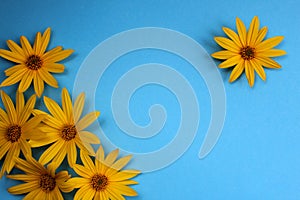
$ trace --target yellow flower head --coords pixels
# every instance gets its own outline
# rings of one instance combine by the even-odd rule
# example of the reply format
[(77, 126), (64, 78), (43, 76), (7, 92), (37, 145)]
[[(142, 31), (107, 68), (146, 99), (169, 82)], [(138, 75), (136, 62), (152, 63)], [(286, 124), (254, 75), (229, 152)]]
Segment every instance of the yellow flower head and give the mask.
[(1, 91), (1, 96), (6, 112), (0, 108), (0, 159), (2, 159), (6, 153), (6, 155), (0, 174), (0, 178), (3, 176), (4, 172), (10, 173), (15, 164), (15, 158), (19, 156), (21, 150), (24, 155), (31, 155), (31, 149), (30, 145), (26, 140), (34, 137), (34, 135), (40, 135), (39, 131), (35, 129), (40, 123), (44, 116), (38, 115), (30, 119), (29, 119), (31, 115), (35, 105), (36, 99), (35, 95), (31, 96), (26, 104), (22, 93), (17, 92), (16, 99), (16, 108), (11, 99), (5, 92)]
[(61, 192), (69, 192), (73, 189), (70, 184), (67, 184), (66, 181), (71, 177), (67, 171), (62, 171), (58, 173), (54, 173), (56, 169), (54, 164), (49, 164), (46, 168), (40, 163), (31, 157), (27, 157), (27, 160), (23, 160), (19, 158), (16, 161), (16, 168), (17, 168), (25, 172), (25, 174), (7, 175), (7, 177), (11, 179), (24, 181), (25, 183), (9, 188), (8, 191), (9, 192), (16, 195), (23, 194), (27, 194), (23, 200), (41, 199), (58, 200), (63, 200), (63, 196), (62, 196)]
[(234, 66), (234, 68), (229, 78), (229, 82), (233, 82), (245, 71), (248, 82), (251, 87), (254, 85), (255, 75), (254, 71), (264, 80), (266, 79), (266, 75), (263, 67), (276, 69), (281, 67), (278, 63), (270, 58), (284, 55), (287, 53), (283, 50), (277, 49), (272, 48), (276, 46), (283, 40), (283, 36), (279, 36), (268, 39), (263, 41), (266, 35), (267, 31), (267, 27), (259, 28), (259, 20), (256, 15), (252, 20), (248, 32), (243, 22), (238, 18), (236, 19), (236, 23), (238, 34), (229, 28), (223, 27), (223, 30), (227, 35), (230, 39), (222, 37), (215, 37), (215, 41), (222, 47), (227, 50), (225, 50), (213, 53), (212, 57), (223, 60), (226, 60), (219, 65), (220, 68), (228, 68)]
[(52, 160), (59, 166), (67, 155), (69, 165), (72, 167), (76, 162), (77, 156), (77, 151), (76, 146), (83, 150), (88, 151), (91, 155), (95, 154), (94, 150), (91, 144), (99, 144), (100, 140), (92, 133), (84, 130), (97, 119), (100, 114), (100, 112), (95, 111), (88, 114), (80, 119), (83, 110), (85, 97), (83, 93), (80, 94), (73, 105), (69, 94), (67, 90), (63, 87), (62, 96), (62, 108), (53, 100), (47, 97), (44, 97), (44, 102), (51, 115), (39, 110), (35, 110), (33, 114), (43, 114), (47, 115), (43, 121), (45, 124), (38, 128), (44, 133), (35, 138), (30, 141), (31, 147), (38, 147), (47, 145), (53, 143), (41, 156), (39, 160), (42, 164), (46, 164)]
[(81, 188), (75, 193), (74, 200), (84, 199), (91, 200), (89, 199), (102, 200), (125, 200), (124, 196), (137, 196), (137, 192), (128, 186), (139, 183), (130, 179), (138, 175), (141, 172), (137, 170), (121, 170), (130, 160), (132, 156), (126, 156), (117, 160), (118, 155), (119, 151), (115, 150), (110, 153), (105, 157), (104, 152), (101, 145), (96, 154), (96, 157), (94, 163), (92, 160), (85, 152), (81, 151), (80, 156), (84, 166), (78, 164), (74, 165), (74, 170), (80, 177), (76, 177), (72, 178), (67, 182), (74, 186), (74, 188)]
[(0, 49), (0, 56), (18, 64), (6, 70), (5, 71), (5, 75), (9, 77), (3, 81), (0, 86), (9, 86), (14, 84), (20, 82), (18, 88), (19, 92), (25, 92), (33, 81), (34, 88), (36, 93), (39, 98), (42, 94), (44, 89), (44, 82), (53, 87), (57, 88), (58, 84), (56, 80), (49, 72), (56, 73), (62, 73), (64, 70), (64, 65), (56, 63), (66, 58), (71, 54), (72, 54), (73, 50), (62, 50), (61, 45), (47, 52), (46, 51), (50, 38), (50, 28), (48, 28), (42, 35), (39, 31), (36, 35), (35, 41), (33, 47), (31, 46), (29, 42), (25, 36), (21, 36), (20, 40), (21, 44), (21, 47), (12, 40), (8, 40), (7, 43), (8, 46), (11, 51)]

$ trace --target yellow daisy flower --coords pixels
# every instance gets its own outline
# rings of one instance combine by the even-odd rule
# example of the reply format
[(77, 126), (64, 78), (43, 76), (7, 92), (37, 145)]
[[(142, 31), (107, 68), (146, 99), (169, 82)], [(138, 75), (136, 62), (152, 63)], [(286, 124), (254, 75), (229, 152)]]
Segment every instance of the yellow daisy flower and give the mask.
[(47, 145), (53, 143), (41, 156), (39, 160), (42, 164), (46, 164), (52, 160), (59, 166), (67, 155), (68, 162), (71, 167), (76, 163), (77, 155), (77, 151), (76, 146), (83, 150), (87, 151), (91, 154), (95, 154), (91, 144), (99, 144), (100, 142), (97, 136), (92, 133), (84, 130), (97, 119), (100, 114), (100, 112), (95, 111), (88, 114), (80, 119), (83, 110), (85, 98), (83, 93), (80, 94), (73, 105), (69, 94), (67, 90), (63, 87), (62, 96), (62, 110), (60, 107), (54, 100), (44, 96), (44, 102), (51, 115), (39, 110), (35, 110), (33, 114), (45, 114), (47, 115), (43, 121), (45, 125), (38, 128), (44, 133), (30, 141), (31, 147), (38, 147)]
[(32, 95), (26, 104), (22, 93), (17, 92), (16, 99), (16, 108), (11, 99), (5, 92), (1, 91), (1, 96), (3, 104), (7, 112), (0, 108), (0, 159), (2, 159), (6, 153), (6, 155), (0, 174), (0, 179), (5, 172), (10, 173), (15, 164), (14, 158), (19, 157), (20, 151), (25, 155), (31, 155), (31, 149), (30, 144), (25, 140), (40, 134), (35, 128), (39, 125), (44, 116), (38, 115), (30, 119), (29, 119), (31, 115), (35, 105), (36, 100), (36, 96)]
[(15, 186), (9, 188), (8, 192), (15, 195), (24, 194), (28, 194), (24, 198), (24, 200), (40, 199), (57, 200), (63, 200), (63, 196), (62, 196), (61, 192), (69, 192), (73, 190), (73, 187), (65, 182), (71, 177), (67, 171), (60, 171), (59, 173), (55, 173), (56, 168), (53, 164), (49, 164), (46, 168), (40, 163), (31, 157), (28, 157), (26, 161), (19, 158), (16, 159), (16, 168), (17, 168), (25, 172), (26, 174), (7, 175), (8, 178), (15, 180), (20, 180), (25, 182), (25, 183)]
[(263, 27), (262, 29), (259, 29), (259, 20), (256, 15), (252, 20), (250, 27), (247, 33), (244, 23), (238, 18), (236, 18), (237, 34), (232, 30), (223, 26), (223, 30), (227, 35), (230, 39), (223, 37), (216, 37), (214, 38), (217, 43), (226, 50), (219, 51), (212, 54), (212, 57), (223, 60), (226, 60), (219, 65), (220, 68), (228, 68), (234, 66), (234, 68), (229, 78), (229, 82), (233, 82), (245, 71), (248, 82), (251, 87), (254, 85), (255, 75), (254, 70), (262, 78), (260, 79), (266, 80), (266, 75), (263, 67), (269, 68), (273, 68), (277, 69), (282, 67), (278, 63), (270, 58), (284, 55), (287, 53), (283, 50), (277, 49), (272, 48), (276, 46), (283, 40), (284, 36), (277, 36), (263, 41), (266, 35), (267, 31), (267, 27)]
[(39, 31), (36, 35), (35, 41), (33, 47), (31, 46), (29, 42), (25, 36), (21, 36), (20, 41), (21, 43), (21, 47), (12, 40), (8, 40), (7, 43), (8, 46), (11, 51), (0, 49), (0, 56), (17, 64), (9, 69), (5, 70), (5, 75), (9, 77), (3, 81), (0, 86), (9, 86), (14, 84), (20, 82), (18, 88), (19, 92), (25, 92), (33, 81), (34, 88), (36, 93), (39, 98), (42, 94), (44, 89), (44, 82), (53, 87), (58, 88), (58, 84), (56, 80), (49, 72), (56, 73), (62, 73), (64, 70), (64, 64), (55, 63), (66, 58), (73, 53), (73, 50), (62, 50), (61, 45), (47, 52), (46, 51), (50, 38), (50, 28), (48, 28), (42, 35)]
[(105, 157), (104, 152), (101, 145), (96, 154), (96, 157), (94, 163), (92, 160), (85, 152), (81, 151), (80, 156), (84, 166), (78, 164), (74, 165), (74, 170), (80, 177), (75, 177), (71, 179), (67, 182), (71, 184), (76, 188), (81, 188), (75, 193), (74, 200), (86, 199), (87, 200), (91, 199), (100, 200), (125, 200), (124, 196), (137, 196), (137, 192), (128, 186), (139, 183), (135, 181), (130, 179), (138, 175), (141, 172), (137, 170), (121, 170), (130, 160), (132, 156), (127, 156), (120, 159), (116, 161), (119, 151), (115, 150), (110, 153)]

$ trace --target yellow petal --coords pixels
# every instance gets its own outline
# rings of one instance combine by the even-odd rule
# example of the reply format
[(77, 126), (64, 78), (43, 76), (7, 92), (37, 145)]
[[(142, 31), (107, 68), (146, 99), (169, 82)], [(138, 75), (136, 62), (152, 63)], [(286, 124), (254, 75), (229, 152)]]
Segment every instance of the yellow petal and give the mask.
[(3, 49), (0, 49), (0, 56), (6, 59), (16, 63), (21, 63), (25, 62), (25, 61), (24, 57), (23, 57), (17, 53), (8, 51)]
[(58, 84), (55, 78), (47, 71), (43, 68), (39, 69), (39, 76), (49, 85), (55, 88), (58, 88)]
[(258, 57), (257, 56), (256, 61), (265, 67), (270, 68), (277, 69), (281, 68), (281, 65), (280, 65), (275, 61), (267, 57)]
[(32, 191), (38, 188), (39, 188), (39, 182), (37, 181), (33, 181), (35, 182), (31, 182), (22, 184), (15, 186), (9, 188), (8, 191), (9, 192), (13, 194), (24, 194)]
[(42, 58), (44, 58), (51, 55), (61, 51), (62, 49), (62, 47), (60, 46), (58, 46), (44, 53)]
[(29, 70), (27, 68), (23, 68), (13, 74), (11, 75), (7, 78), (1, 83), (1, 86), (9, 86), (14, 84), (18, 82), (22, 79), (24, 74), (27, 73), (28, 73)]
[(23, 64), (20, 64), (16, 65), (7, 69), (4, 71), (6, 76), (10, 76), (15, 73), (16, 73), (21, 70), (21, 69), (26, 68)]
[(62, 183), (66, 181), (70, 178), (71, 175), (69, 175), (68, 171), (61, 171), (55, 175), (55, 178), (58, 183)]
[(246, 28), (243, 22), (238, 18), (236, 18), (236, 24), (240, 41), (244, 48), (246, 45), (246, 38), (247, 34), (246, 32)]
[(281, 56), (286, 54), (286, 51), (278, 49), (269, 49), (271, 50), (261, 51), (263, 52), (258, 52), (256, 53), (258, 57), (274, 57)]
[(44, 90), (44, 84), (43, 80), (40, 76), (39, 73), (34, 73), (33, 81), (34, 83), (34, 89), (38, 97), (40, 97), (42, 94)]
[(65, 123), (53, 117), (45, 112), (42, 111), (37, 109), (34, 109), (33, 112), (34, 115), (37, 115), (41, 114), (46, 115), (45, 119), (42, 121), (49, 126), (58, 130), (60, 130), (64, 127)]
[(87, 178), (75, 177), (70, 179), (67, 181), (67, 182), (75, 188), (80, 188), (84, 186), (85, 185), (91, 184), (90, 183), (91, 180)]
[(44, 52), (45, 52), (49, 43), (51, 33), (51, 29), (49, 28), (47, 28), (43, 35), (41, 40), (41, 44), (40, 51), (39, 50), (38, 55), (42, 56)]
[(40, 163), (45, 164), (52, 160), (58, 153), (60, 151), (65, 148), (62, 147), (65, 145), (65, 142), (61, 140), (53, 144), (45, 151), (44, 152), (41, 156), (39, 160)]
[(257, 46), (257, 44), (259, 44), (265, 37), (268, 29), (266, 28), (268, 27), (263, 27), (260, 31), (259, 29), (258, 35), (255, 42), (253, 46), (255, 46), (253, 47)]
[(123, 195), (130, 196), (137, 196), (138, 194), (137, 195), (136, 191), (129, 187), (125, 185), (120, 184), (113, 182), (115, 183), (111, 183), (110, 186), (111, 187), (118, 191), (119, 192)]
[(26, 56), (28, 57), (32, 55), (33, 55), (33, 50), (29, 42), (25, 36), (21, 36), (20, 40), (22, 47), (23, 50)]
[(33, 50), (35, 55), (39, 55), (39, 54), (41, 47), (42, 37), (40, 32), (39, 31), (36, 35), (35, 40), (33, 47)]
[(57, 62), (63, 60), (71, 55), (74, 51), (75, 50), (68, 49), (67, 50), (63, 50), (59, 52), (54, 53), (50, 55), (50, 54), (46, 56), (46, 54), (43, 55), (42, 58), (45, 62), (49, 62), (52, 63)]
[(224, 59), (222, 60), (228, 59), (232, 57), (237, 55), (237, 53), (234, 53), (230, 51), (226, 50), (221, 50), (223, 51), (219, 51), (212, 54), (212, 57), (219, 59)]
[(91, 159), (87, 153), (83, 151), (80, 151), (80, 157), (82, 161), (84, 166), (87, 168), (89, 168), (87, 169), (93, 173), (96, 173), (94, 164), (93, 163)]
[[(3, 121), (1, 122), (5, 122), (4, 123), (9, 125), (10, 124), (8, 116), (6, 112), (1, 108), (0, 109), (0, 122)], [(2, 129), (2, 126), (1, 127)]]
[(117, 158), (119, 153), (119, 149), (116, 149), (114, 150), (107, 155), (107, 157), (106, 157), (104, 162), (109, 166), (110, 166), (114, 163)]
[(60, 73), (64, 72), (64, 68), (65, 68), (63, 64), (55, 63), (45, 63), (43, 67), (46, 68), (47, 71), (54, 73)]
[(52, 192), (51, 192), (53, 197), (51, 198), (54, 200), (64, 200), (64, 199), (59, 189), (58, 188), (57, 186)]
[(45, 117), (44, 115), (38, 115), (32, 118), (23, 125), (22, 130), (24, 133), (32, 131), (36, 130), (35, 129), (41, 122)]
[(251, 60), (250, 63), (251, 61), (252, 65), (257, 73), (260, 77), (261, 79), (265, 81), (266, 80), (266, 76), (265, 72), (263, 68), (260, 64), (255, 61), (257, 60)]
[(8, 152), (4, 161), (2, 168), (8, 173), (10, 173), (10, 172), (14, 166), (15, 164), (15, 158), (19, 157), (20, 149), (19, 145), (17, 144), (19, 143), (13, 143), (8, 151)]
[(120, 193), (119, 191), (110, 187), (109, 187), (103, 192), (106, 192), (108, 197), (108, 199), (113, 200), (126, 200)]
[(61, 95), (62, 101), (62, 105), (63, 111), (65, 114), (67, 118), (67, 121), (71, 123), (74, 123), (73, 118), (73, 113), (72, 102), (69, 94), (66, 88), (63, 88), (62, 93), (62, 97)]
[(223, 48), (235, 53), (239, 53), (240, 52), (240, 48), (232, 41), (227, 38), (221, 37), (216, 37), (214, 38), (217, 43), (222, 47), (223, 47)]
[(113, 181), (121, 181), (129, 179), (134, 177), (138, 175), (139, 173), (140, 175), (140, 171), (136, 170), (124, 170), (122, 171), (117, 173), (110, 177), (110, 180)]
[(91, 124), (97, 119), (100, 114), (101, 113), (97, 111), (93, 111), (95, 112), (92, 112), (83, 117), (76, 125), (77, 130), (80, 131), (81, 131), (87, 127)]
[(8, 40), (7, 43), (7, 44), (11, 51), (15, 52), (15, 53), (19, 54), (19, 56), (23, 57), (23, 61), (24, 61), (26, 60), (25, 55), (21, 47), (13, 41), (12, 40)]
[(259, 29), (259, 20), (257, 16), (255, 16), (252, 20), (250, 26), (250, 27), (247, 34), (247, 45), (252, 46), (253, 46), (258, 35)]
[(77, 164), (73, 166), (75, 167), (73, 168), (76, 173), (80, 176), (86, 178), (90, 178), (94, 175), (91, 171), (87, 170), (89, 169), (80, 165)]
[(227, 60), (223, 62), (219, 65), (219, 68), (227, 68), (231, 67), (235, 65), (243, 60), (241, 57), (241, 55), (237, 55), (233, 57), (232, 57)]
[(96, 160), (98, 160), (102, 162), (104, 162), (105, 156), (104, 150), (102, 145), (101, 144), (96, 153)]
[(23, 93), (21, 93), (17, 91), (16, 94), (16, 111), (20, 122), (20, 117), (25, 104), (24, 96)]
[(90, 199), (94, 199), (94, 197), (96, 192), (97, 191), (91, 188), (88, 190), (87, 191), (83, 196), (83, 199), (89, 200)]
[(13, 103), (9, 96), (3, 91), (1, 91), (1, 95), (2, 101), (7, 112), (8, 117), (10, 122), (12, 123), (10, 124), (17, 124), (17, 116), (15, 108)]
[(47, 108), (52, 115), (52, 116), (65, 124), (69, 123), (68, 122), (64, 113), (61, 109), (59, 105), (53, 100), (45, 96), (44, 97), (44, 101)]
[(80, 149), (81, 150), (87, 151), (89, 154), (89, 155), (94, 156), (95, 154), (93, 147), (92, 148), (91, 144), (85, 142), (80, 140), (79, 136), (76, 136), (75, 139), (76, 144)]
[(238, 78), (239, 78), (242, 73), (243, 73), (244, 69), (244, 61), (242, 61), (236, 65), (230, 75), (229, 82), (233, 82)]
[(74, 140), (70, 141), (69, 142), (68, 148), (69, 147), (68, 149), (67, 147), (67, 157), (69, 166), (71, 167), (76, 163), (77, 157), (77, 151), (76, 146)]
[(88, 185), (84, 185), (86, 186), (81, 187), (76, 193), (73, 200), (82, 200), (84, 195), (85, 195), (90, 188), (90, 186)]
[(254, 68), (249, 61), (245, 61), (245, 71), (248, 82), (251, 88), (252, 86), (253, 88), (255, 78), (254, 69)]
[(47, 145), (57, 141), (60, 137), (58, 135), (50, 137), (48, 136), (42, 137), (42, 135), (40, 136), (43, 138), (37, 139), (31, 139), (32, 137), (28, 137), (32, 140), (29, 141), (29, 142), (32, 148), (33, 147), (39, 147)]
[(276, 46), (282, 41), (284, 37), (282, 36), (275, 36), (277, 37), (270, 38), (260, 43), (256, 46), (256, 52), (260, 52), (265, 51), (271, 49)]
[(31, 148), (29, 144), (25, 139), (21, 138), (19, 140), (21, 149), (23, 153), (23, 155), (30, 156), (32, 155)]
[(17, 175), (7, 175), (6, 177), (13, 180), (18, 180), (22, 181), (27, 182), (35, 181), (39, 179), (39, 176), (35, 175), (15, 174)]
[(125, 185), (133, 185), (138, 184), (138, 182), (133, 180), (126, 180), (118, 182), (118, 183)]
[(112, 165), (111, 164), (111, 168), (114, 168), (115, 170), (119, 170), (126, 166), (132, 157), (133, 156), (130, 155), (123, 157), (118, 160)]
[(16, 159), (16, 167), (22, 171), (23, 171), (27, 174), (32, 175), (40, 176), (41, 172), (45, 171), (45, 169), (41, 168), (41, 165), (39, 168), (35, 168), (35, 166), (30, 162), (28, 162), (24, 160), (20, 159)]
[(241, 43), (238, 35), (232, 30), (226, 27), (223, 27), (223, 30), (230, 39), (233, 40), (233, 41), (237, 46), (241, 48), (243, 47), (242, 43)]
[(19, 92), (25, 92), (29, 87), (32, 81), (33, 77), (33, 71), (31, 70), (29, 70), (29, 72), (24, 74), (23, 78), (22, 78), (18, 88)]
[[(58, 168), (61, 164), (66, 156), (67, 151), (66, 150), (69, 146), (68, 144), (67, 148), (61, 148), (53, 159), (52, 162), (54, 164), (55, 168)], [(71, 165), (70, 165), (71, 167), (73, 166)]]
[(0, 161), (3, 157), (7, 152), (10, 148), (11, 146), (11, 142), (7, 142), (5, 143), (4, 144), (4, 145), (0, 147)]
[(81, 93), (77, 98), (74, 105), (74, 122), (77, 123), (80, 118), (81, 115), (83, 110), (85, 99), (85, 94), (83, 93)]
[(32, 95), (27, 102), (25, 106), (25, 107), (21, 108), (23, 109), (19, 111), (22, 113), (20, 113), (19, 124), (22, 125), (26, 122), (32, 113), (33, 110), (35, 106), (36, 100), (36, 96), (34, 95)]
[(95, 144), (99, 144), (100, 142), (99, 138), (94, 134), (90, 132), (86, 131), (80, 131), (79, 134), (80, 139), (85, 142), (88, 143)]
[(38, 189), (36, 189), (27, 194), (23, 199), (24, 200), (32, 200), (36, 198), (37, 197), (41, 198), (41, 195), (38, 194), (42, 191), (39, 187)]

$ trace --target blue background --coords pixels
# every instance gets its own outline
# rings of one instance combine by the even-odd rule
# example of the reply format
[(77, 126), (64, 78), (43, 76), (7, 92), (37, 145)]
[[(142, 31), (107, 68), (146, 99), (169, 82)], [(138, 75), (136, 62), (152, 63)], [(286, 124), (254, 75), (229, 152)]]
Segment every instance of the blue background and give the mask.
[[(267, 81), (263, 82), (257, 77), (254, 89), (249, 87), (244, 75), (236, 82), (232, 84), (227, 83), (231, 71), (220, 70), (224, 81), (227, 98), (227, 115), (223, 131), (219, 141), (213, 151), (204, 160), (199, 160), (197, 155), (210, 121), (210, 97), (204, 82), (185, 61), (171, 54), (154, 50), (142, 50), (118, 59), (105, 74), (103, 81), (98, 87), (96, 109), (101, 110), (102, 114), (99, 120), (104, 130), (110, 133), (109, 138), (116, 144), (128, 150), (146, 152), (159, 148), (174, 137), (180, 120), (180, 111), (175, 96), (166, 89), (155, 86), (142, 87), (132, 98), (130, 106), (133, 118), (138, 124), (145, 125), (149, 122), (147, 111), (150, 105), (157, 102), (165, 105), (169, 118), (163, 131), (156, 137), (142, 142), (144, 149), (140, 149), (139, 141), (124, 135), (114, 123), (110, 108), (109, 98), (115, 81), (127, 70), (137, 65), (150, 62), (166, 64), (181, 72), (190, 82), (197, 93), (201, 110), (200, 128), (194, 142), (186, 153), (172, 165), (158, 171), (140, 175), (135, 179), (141, 183), (134, 187), (140, 195), (132, 199), (158, 200), (166, 199), (300, 199), (300, 162), (299, 157), (300, 145), (300, 130), (299, 55), (300, 40), (299, 33), (300, 18), (298, 2), (290, 0), (284, 1), (276, 0), (260, 1), (256, 0), (248, 1), (173, 0), (141, 1), (136, 0), (128, 1), (119, 0), (103, 1), (56, 1), (45, 0), (41, 1), (16, 1), (2, 0), (0, 7), (0, 48), (8, 49), (4, 41), (11, 39), (18, 41), (21, 35), (26, 35), (32, 42), (37, 31), (44, 31), (48, 26), (53, 29), (50, 48), (60, 45), (74, 49), (75, 53), (63, 62), (67, 66), (64, 74), (55, 75), (61, 87), (57, 90), (46, 86), (45, 95), (50, 96), (56, 100), (60, 100), (60, 92), (62, 87), (67, 87), (71, 92), (77, 71), (84, 59), (97, 44), (113, 35), (129, 29), (148, 26), (169, 28), (184, 33), (199, 42), (210, 54), (221, 49), (213, 40), (213, 36), (223, 36), (222, 25), (235, 29), (235, 17), (239, 17), (248, 25), (254, 15), (258, 15), (262, 26), (268, 26), (269, 30), (267, 37), (282, 35), (286, 37), (279, 47), (288, 53), (285, 57), (275, 59), (284, 67), (279, 70), (266, 70)], [(0, 180), (1, 199), (20, 199), (9, 194), (6, 189), (18, 182), (4, 179)], [(1, 59), (0, 66), (2, 71), (13, 64)], [(13, 96), (16, 86), (4, 88)], [(0, 81), (4, 81), (4, 73), (0, 72)], [(88, 96), (86, 111), (93, 110), (88, 105)], [(42, 101), (38, 101), (38, 107), (43, 107)]]

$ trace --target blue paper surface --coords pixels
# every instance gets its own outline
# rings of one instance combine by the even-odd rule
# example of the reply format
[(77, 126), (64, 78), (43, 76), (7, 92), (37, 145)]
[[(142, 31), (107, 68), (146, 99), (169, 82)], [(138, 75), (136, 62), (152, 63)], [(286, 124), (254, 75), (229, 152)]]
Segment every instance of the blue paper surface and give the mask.
[[(6, 40), (11, 39), (19, 43), (19, 37), (24, 34), (33, 43), (36, 31), (43, 31), (48, 27), (53, 28), (49, 49), (61, 45), (66, 49), (71, 48), (75, 50), (74, 54), (62, 62), (67, 68), (63, 74), (54, 75), (60, 86), (57, 90), (46, 85), (44, 94), (60, 102), (61, 88), (65, 87), (72, 93), (77, 74), (84, 60), (97, 45), (114, 35), (134, 28), (153, 27), (167, 28), (185, 34), (197, 42), (210, 54), (221, 49), (212, 38), (216, 36), (224, 36), (222, 25), (235, 30), (235, 18), (240, 17), (248, 27), (254, 15), (259, 16), (261, 27), (268, 26), (267, 38), (279, 35), (286, 37), (278, 48), (286, 50), (288, 55), (274, 59), (282, 65), (282, 69), (276, 70), (266, 69), (267, 81), (263, 81), (256, 76), (255, 86), (250, 88), (244, 75), (233, 84), (228, 83), (230, 70), (219, 70), (223, 80), (226, 93), (226, 118), (222, 134), (213, 150), (203, 159), (198, 158), (199, 149), (203, 143), (211, 119), (211, 98), (203, 77), (185, 60), (169, 52), (152, 49), (145, 49), (131, 52), (114, 61), (105, 72), (98, 84), (95, 96), (86, 96), (85, 114), (94, 109), (89, 103), (95, 100), (95, 109), (100, 110), (101, 114), (98, 121), (107, 138), (118, 147), (133, 152), (145, 153), (158, 150), (173, 139), (180, 124), (181, 112), (179, 103), (174, 94), (167, 89), (158, 85), (147, 85), (137, 90), (130, 99), (129, 108), (132, 119), (140, 126), (145, 126), (151, 122), (147, 111), (154, 103), (163, 105), (167, 114), (166, 124), (157, 135), (146, 139), (133, 138), (125, 134), (117, 125), (113, 117), (111, 106), (111, 99), (114, 86), (123, 74), (137, 66), (147, 63), (160, 63), (168, 66), (179, 72), (187, 79), (194, 90), (198, 100), (201, 115), (197, 134), (189, 149), (173, 164), (155, 171), (142, 174), (135, 178), (140, 184), (133, 187), (139, 193), (139, 197), (131, 197), (126, 199), (155, 200), (208, 199), (300, 199), (300, 162), (299, 157), (300, 145), (300, 108), (299, 75), (300, 71), (298, 57), (300, 43), (299, 30), (300, 21), (299, 14), (299, 4), (295, 1), (268, 0), (264, 1), (214, 1), (204, 0), (126, 1), (117, 0), (109, 1), (52, 1), (48, 0), (16, 1), (2, 0), (0, 8), (0, 48), (7, 49)], [(21, 182), (9, 180), (4, 177), (0, 180), (0, 189), (1, 199), (21, 199), (23, 196), (14, 196), (7, 193), (7, 188)], [(5, 78), (3, 71), (13, 64), (1, 58), (0, 63), (0, 82)], [(15, 85), (3, 89), (13, 97), (17, 86)], [(102, 138), (96, 125), (89, 127)], [(44, 109), (42, 98), (36, 103), (39, 108)], [(31, 88), (24, 96), (28, 97), (32, 92)], [(66, 199), (72, 199), (72, 194), (65, 195)], [(75, 96), (84, 91), (74, 91)], [(138, 161), (133, 158), (131, 165)], [(35, 150), (36, 156), (41, 152)], [(214, 60), (217, 66), (220, 61)], [(107, 152), (112, 149), (106, 147)]]

